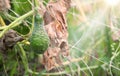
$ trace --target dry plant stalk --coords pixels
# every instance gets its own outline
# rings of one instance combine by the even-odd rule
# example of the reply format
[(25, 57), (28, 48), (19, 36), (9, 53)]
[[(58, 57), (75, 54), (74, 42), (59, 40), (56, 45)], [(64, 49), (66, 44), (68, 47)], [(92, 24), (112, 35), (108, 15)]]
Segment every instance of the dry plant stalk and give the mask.
[(10, 1), (8, 0), (0, 0), (0, 12), (3, 11), (1, 12), (6, 11), (9, 9), (10, 9)]
[(52, 71), (53, 67), (54, 69), (56, 64), (60, 65), (62, 63), (60, 57), (61, 56), (67, 56), (65, 57), (69, 56), (69, 48), (67, 39), (68, 37), (67, 24), (66, 19), (65, 15), (66, 17), (67, 12), (70, 7), (71, 0), (60, 0), (55, 2), (51, 1), (49, 2), (46, 7), (46, 10), (43, 15), (44, 22), (44, 26), (48, 34), (50, 40), (50, 44), (49, 47), (43, 55), (42, 64), (45, 66), (46, 70), (50, 71), (51, 69)]

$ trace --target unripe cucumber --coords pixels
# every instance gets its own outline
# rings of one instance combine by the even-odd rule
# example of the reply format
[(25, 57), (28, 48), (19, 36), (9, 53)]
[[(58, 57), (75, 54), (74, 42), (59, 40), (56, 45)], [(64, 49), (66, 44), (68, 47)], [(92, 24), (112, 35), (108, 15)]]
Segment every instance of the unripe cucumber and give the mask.
[[(41, 54), (44, 53), (45, 50), (48, 48), (49, 45), (49, 38), (46, 32), (44, 29), (43, 25), (39, 24), (38, 20), (39, 21), (38, 18), (37, 19), (35, 19), (35, 23), (31, 37), (30, 37), (30, 44), (32, 49), (35, 51), (35, 53)], [(36, 17), (35, 17), (36, 18)]]

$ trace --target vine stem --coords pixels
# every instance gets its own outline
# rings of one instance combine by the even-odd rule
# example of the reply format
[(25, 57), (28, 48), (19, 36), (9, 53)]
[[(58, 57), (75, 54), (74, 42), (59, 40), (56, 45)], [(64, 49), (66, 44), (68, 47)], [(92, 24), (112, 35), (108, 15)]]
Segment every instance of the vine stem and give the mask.
[(40, 73), (36, 72), (35, 72), (30, 69), (29, 70), (29, 66), (26, 54), (22, 46), (22, 44), (18, 43), (18, 47), (19, 45), (21, 55), (22, 61), (24, 65), (26, 71), (32, 74), (34, 74), (38, 75)]
[(23, 22), (21, 21), (28, 17), (32, 15), (36, 12), (37, 7), (36, 6), (35, 10), (31, 10), (31, 11), (27, 13), (22, 16), (21, 16), (14, 21), (5, 28), (0, 34), (0, 39), (4, 34), (4, 33), (10, 29), (19, 25), (19, 23)]
[(0, 26), (0, 30), (2, 30), (8, 27), (9, 26), (2, 26), (1, 28)]
[(4, 21), (0, 15), (0, 23), (2, 26), (6, 26), (6, 23), (5, 25)]
[[(49, 75), (47, 76), (52, 75), (53, 76), (66, 74), (72, 72), (70, 71), (61, 71), (61, 72), (49, 73), (42, 73), (42, 75)], [(89, 66), (89, 70), (90, 69), (95, 69), (99, 67), (100, 66), (95, 65), (97, 66)], [(86, 68), (81, 68), (80, 71), (83, 71), (88, 70), (88, 68), (84, 67)], [(77, 69), (73, 71), (75, 72), (79, 70), (77, 70)]]
[[(69, 61), (65, 61), (67, 62), (62, 63), (62, 66), (66, 66), (70, 64), (71, 63), (79, 62), (80, 61), (84, 59), (83, 57), (81, 58), (81, 57), (76, 59), (72, 59)], [(61, 67), (61, 65), (56, 64), (55, 67)]]
[[(37, 75), (41, 73), (38, 73), (40, 72), (37, 72), (33, 71), (30, 69), (29, 68), (28, 62), (25, 51), (24, 50), (22, 46), (22, 44), (18, 43), (18, 45), (20, 49), (21, 55), (22, 53), (21, 57), (26, 71), (29, 73)], [(70, 73), (72, 71), (62, 71), (62, 72), (48, 73), (42, 73), (41, 74), (42, 75), (52, 75), (52, 76), (56, 75), (60, 75)], [(81, 58), (77, 58), (79, 59), (72, 59), (71, 62), (77, 62), (81, 60)], [(89, 69), (95, 69), (99, 67), (100, 66), (89, 66)], [(71, 63), (69, 62), (64, 62), (63, 65), (65, 66)], [(88, 70), (88, 68), (84, 67), (86, 68), (81, 68), (80, 71)], [(75, 72), (79, 70), (77, 70), (77, 69), (73, 71)], [(61, 66), (56, 66), (59, 67)]]
[(21, 57), (26, 71), (29, 69), (28, 62), (25, 51), (24, 50), (22, 46), (23, 45), (18, 43), (18, 45), (20, 49), (20, 53), (22, 54)]

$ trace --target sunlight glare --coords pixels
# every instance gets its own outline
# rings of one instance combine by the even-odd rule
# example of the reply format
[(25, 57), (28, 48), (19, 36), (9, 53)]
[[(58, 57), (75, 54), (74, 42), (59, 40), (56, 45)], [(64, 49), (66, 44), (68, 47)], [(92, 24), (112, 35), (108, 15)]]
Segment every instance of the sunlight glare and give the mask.
[(120, 0), (105, 0), (106, 4), (111, 5), (109, 6), (114, 6), (118, 4)]

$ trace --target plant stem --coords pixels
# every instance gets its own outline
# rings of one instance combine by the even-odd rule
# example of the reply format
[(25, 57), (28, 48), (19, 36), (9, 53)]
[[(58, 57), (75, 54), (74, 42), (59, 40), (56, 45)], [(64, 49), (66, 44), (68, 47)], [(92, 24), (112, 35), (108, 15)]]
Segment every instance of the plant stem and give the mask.
[[(80, 61), (84, 59), (85, 58), (80, 58), (82, 57), (79, 58), (75, 59), (77, 58), (73, 59), (69, 60), (71, 61), (67, 61), (63, 63), (62, 62), (62, 66), (65, 66), (70, 64), (71, 63), (79, 62)], [(61, 67), (61, 65), (56, 64), (55, 67)]]
[[(70, 71), (63, 71), (61, 72), (49, 73), (42, 73), (42, 75), (50, 75), (54, 76), (55, 74), (55, 76), (65, 74), (72, 72)], [(95, 69), (99, 67), (100, 66), (89, 66), (89, 69)], [(86, 68), (81, 68), (80, 71), (83, 71), (88, 70), (88, 66), (87, 68), (85, 67)], [(75, 72), (79, 70), (77, 70), (77, 69), (73, 71)]]
[[(37, 7), (36, 6), (35, 10), (31, 10), (31, 11), (27, 13), (22, 16), (21, 16), (14, 21), (12, 23), (8, 25), (9, 26), (5, 28), (0, 34), (0, 39), (4, 34), (5, 32), (14, 27), (18, 26), (19, 21), (20, 22), (22, 22), (22, 20), (23, 20), (27, 17), (28, 17), (32, 15), (36, 12)], [(16, 24), (17, 24), (17, 25), (16, 26)]]
[(26, 71), (29, 69), (28, 62), (25, 51), (24, 50), (21, 44), (18, 43), (18, 45), (20, 49), (21, 55), (22, 53), (21, 57)]
[(35, 72), (30, 69), (29, 70), (29, 66), (26, 54), (22, 46), (23, 45), (18, 43), (18, 45), (20, 49), (20, 51), (22, 55), (21, 56), (25, 69), (28, 73), (36, 74), (36, 75), (40, 73), (36, 72)]
[(7, 13), (5, 13), (5, 16), (11, 19), (12, 20), (14, 20), (18, 18), (16, 17), (15, 17)]
[(9, 26), (2, 26), (1, 28), (0, 26), (0, 30), (2, 30), (8, 27)]
[(5, 25), (4, 21), (0, 15), (0, 22), (1, 26), (6, 26), (6, 23)]

